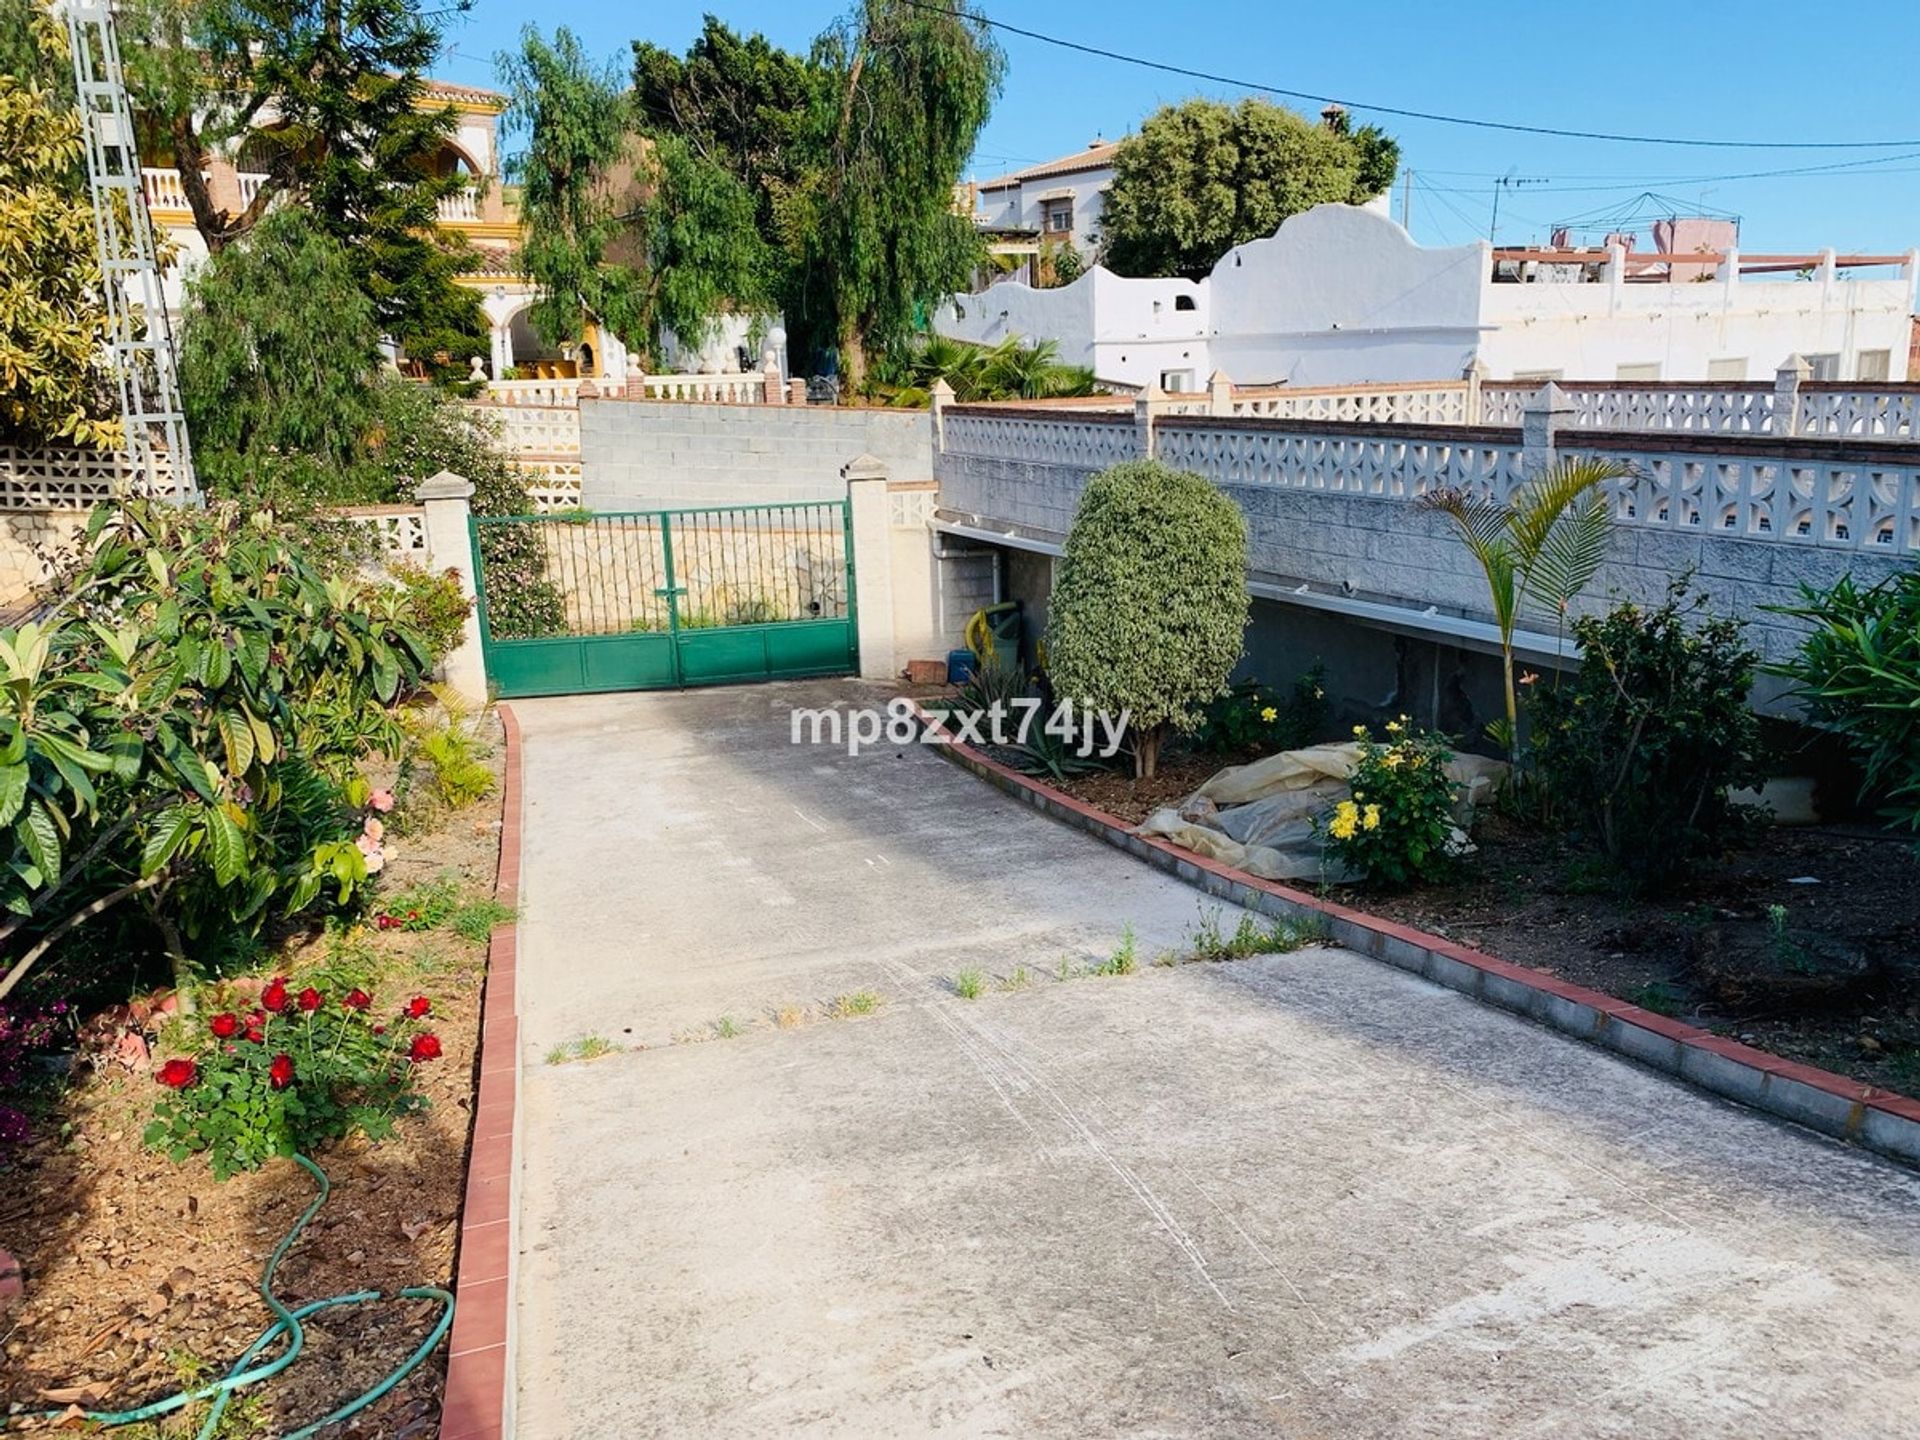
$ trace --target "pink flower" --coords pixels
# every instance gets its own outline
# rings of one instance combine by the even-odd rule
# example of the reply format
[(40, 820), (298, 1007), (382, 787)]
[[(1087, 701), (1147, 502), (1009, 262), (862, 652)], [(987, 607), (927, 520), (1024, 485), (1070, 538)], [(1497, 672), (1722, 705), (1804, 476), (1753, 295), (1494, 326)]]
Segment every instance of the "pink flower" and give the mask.
[(356, 846), (364, 854), (371, 854), (378, 846), (378, 841), (372, 836), (364, 832), (356, 838)]
[(368, 875), (379, 874), (384, 867), (385, 858), (382, 851), (376, 849), (367, 854), (365, 865)]
[(377, 843), (384, 837), (384, 823), (377, 818), (370, 816), (364, 821), (363, 834)]
[(372, 791), (368, 798), (368, 805), (374, 810), (381, 813), (388, 813), (392, 811), (395, 805), (395, 797), (390, 790), (378, 789)]

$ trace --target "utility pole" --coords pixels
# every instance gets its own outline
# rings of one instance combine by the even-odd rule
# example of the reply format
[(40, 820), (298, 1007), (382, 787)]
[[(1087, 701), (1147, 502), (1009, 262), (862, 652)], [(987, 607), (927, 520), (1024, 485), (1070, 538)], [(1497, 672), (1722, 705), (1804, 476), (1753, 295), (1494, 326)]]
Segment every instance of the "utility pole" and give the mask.
[(1401, 224), (1410, 234), (1411, 228), (1414, 172), (1409, 168), (1404, 171), (1403, 182), (1402, 209)]
[[(108, 320), (107, 349), (119, 394), (125, 444), (134, 462), (135, 487), (183, 503), (198, 503), (199, 496), (177, 383), (176, 360), (112, 12), (108, 0), (66, 0), (63, 6), (81, 119), (87, 171)], [(168, 469), (164, 482), (158, 459), (163, 448)]]

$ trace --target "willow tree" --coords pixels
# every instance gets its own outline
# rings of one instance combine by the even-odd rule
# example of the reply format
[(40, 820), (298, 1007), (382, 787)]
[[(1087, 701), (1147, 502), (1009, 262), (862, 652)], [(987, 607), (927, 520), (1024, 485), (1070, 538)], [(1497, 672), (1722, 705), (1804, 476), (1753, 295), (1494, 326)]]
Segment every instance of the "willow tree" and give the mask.
[(622, 242), (632, 222), (630, 183), (635, 147), (628, 106), (613, 67), (591, 61), (570, 29), (560, 26), (549, 44), (535, 26), (523, 29), (519, 52), (500, 52), (496, 63), (512, 100), (503, 118), (507, 134), (525, 138), (526, 150), (508, 160), (508, 174), (521, 183), (520, 213), (526, 232), (520, 257), (539, 294), (528, 315), (535, 332), (551, 346), (579, 338), (584, 317), (590, 313), (632, 347), (647, 339), (643, 272)]
[(816, 95), (808, 142), (812, 172), (796, 226), (800, 264), (790, 304), (806, 317), (829, 320), (851, 383), (863, 383), (868, 350), (903, 339), (930, 305), (965, 285), (982, 252), (970, 219), (954, 212), (953, 190), (1001, 87), (1006, 63), (984, 20), (960, 2), (951, 11), (906, 0), (862, 0), (852, 15), (817, 40), (812, 59), (825, 78)]

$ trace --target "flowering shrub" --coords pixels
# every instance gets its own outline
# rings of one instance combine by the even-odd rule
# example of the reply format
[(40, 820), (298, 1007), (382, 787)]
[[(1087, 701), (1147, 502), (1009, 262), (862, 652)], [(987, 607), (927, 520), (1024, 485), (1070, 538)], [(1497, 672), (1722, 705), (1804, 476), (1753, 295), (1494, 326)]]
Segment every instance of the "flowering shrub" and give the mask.
[(253, 1008), (222, 1010), (204, 1018), (204, 1036), (194, 1055), (166, 1059), (154, 1077), (170, 1094), (158, 1101), (144, 1141), (177, 1161), (204, 1151), (217, 1178), (257, 1167), (269, 1158), (303, 1152), (357, 1130), (376, 1140), (389, 1134), (395, 1118), (425, 1105), (411, 1087), (411, 1067), (440, 1057), (441, 1041), (424, 1027), (433, 1009), (427, 996), (415, 996), (385, 1015), (376, 1013), (373, 996), (358, 986), (333, 996), (310, 984), (295, 992), (286, 977), (277, 977), (261, 990)]
[(74, 1030), (72, 1010), (65, 1001), (57, 1001), (42, 1009), (20, 1009), (0, 1003), (0, 1098), (0, 1143), (0, 1158), (30, 1138), (31, 1128), (27, 1114), (7, 1100), (26, 1099), (26, 1092), (33, 1088), (36, 1055), (57, 1048), (72, 1037)]
[(1231, 754), (1256, 749), (1270, 753), (1309, 746), (1321, 737), (1327, 718), (1323, 665), (1317, 664), (1296, 678), (1286, 693), (1254, 679), (1237, 684), (1208, 705), (1194, 739), (1200, 747), (1212, 753)]
[(1453, 821), (1454, 787), (1446, 772), (1452, 754), (1441, 737), (1412, 728), (1404, 717), (1386, 725), (1386, 741), (1375, 740), (1366, 726), (1354, 727), (1361, 751), (1350, 779), (1350, 798), (1340, 802), (1319, 822), (1329, 854), (1366, 875), (1368, 883), (1384, 888), (1400, 888), (1442, 876), (1449, 869), (1462, 841)]

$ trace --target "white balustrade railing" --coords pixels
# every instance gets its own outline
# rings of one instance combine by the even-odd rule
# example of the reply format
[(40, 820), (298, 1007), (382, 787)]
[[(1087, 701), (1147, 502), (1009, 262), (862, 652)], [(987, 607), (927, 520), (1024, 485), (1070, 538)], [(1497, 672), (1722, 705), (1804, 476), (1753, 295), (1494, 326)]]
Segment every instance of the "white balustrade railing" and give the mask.
[(143, 192), (149, 210), (186, 212), (189, 208), (180, 173), (175, 169), (143, 168), (141, 172)]
[(1613, 486), (1617, 520), (1634, 525), (1751, 540), (1767, 540), (1882, 553), (1920, 553), (1920, 456), (1909, 463), (1897, 457), (1873, 460), (1845, 456), (1769, 455), (1761, 448), (1722, 453), (1711, 448), (1582, 451), (1570, 445), (1560, 453), (1600, 454), (1629, 462), (1633, 475)]
[(576, 378), (496, 381), (489, 382), (485, 394), (486, 401), (495, 405), (524, 405), (558, 407), (577, 407), (581, 381)]
[[(1862, 442), (1850, 434), (1821, 439), (1753, 435), (1662, 440), (1657, 434), (1627, 435), (1619, 426), (1602, 449), (1583, 444), (1577, 423), (1557, 433), (1557, 455), (1590, 454), (1624, 462), (1631, 475), (1610, 487), (1621, 523), (1648, 528), (1891, 554), (1920, 554), (1920, 446)], [(1408, 501), (1441, 486), (1499, 498), (1543, 467), (1549, 456), (1528, 450), (1519, 434), (1489, 437), (1486, 427), (1405, 426), (1162, 415), (1152, 423), (1154, 454), (1164, 462), (1236, 488), (1267, 486)], [(1090, 471), (1141, 456), (1141, 432), (1135, 422), (969, 405), (945, 411), (940, 464), (949, 456)]]
[[(1668, 431), (1726, 435), (1769, 435), (1781, 433), (1780, 420), (1785, 403), (1796, 410), (1795, 436), (1904, 441), (1920, 441), (1920, 387), (1806, 383), (1787, 401), (1771, 385), (1583, 385), (1577, 382), (1556, 382), (1570, 411), (1561, 422), (1583, 429)], [(1541, 388), (1536, 384), (1483, 384), (1478, 424), (1517, 426), (1527, 401)]]
[(509, 450), (522, 455), (577, 456), (581, 448), (579, 412), (577, 407), (476, 404), (473, 412), (498, 433), (499, 440)]
[(1235, 391), (1229, 413), (1236, 416), (1420, 425), (1476, 423), (1469, 411), (1469, 390), (1464, 382), (1406, 386), (1376, 386), (1255, 389)]
[(1135, 425), (1131, 414), (1108, 418), (1098, 413), (1080, 414), (1067, 410), (1048, 413), (995, 412), (985, 406), (978, 409), (948, 408), (941, 419), (944, 453), (1096, 469), (1138, 456)]
[(400, 506), (342, 507), (331, 512), (332, 518), (341, 523), (370, 533), (378, 550), (387, 558), (422, 561), (428, 556), (428, 546), (424, 511), (415, 508)]
[(647, 399), (711, 403), (748, 404), (764, 404), (767, 397), (766, 377), (762, 371), (719, 374), (701, 374), (645, 375), (645, 390)]
[(153, 456), (150, 467), (141, 467), (130, 454), (57, 447), (30, 450), (0, 446), (0, 510), (86, 510), (101, 502), (128, 495), (173, 496), (172, 470), (164, 453)]
[(1384, 498), (1410, 499), (1440, 487), (1460, 488), (1475, 494), (1504, 497), (1525, 475), (1524, 451), (1517, 440), (1507, 443), (1433, 434), (1386, 435), (1290, 431), (1283, 426), (1215, 426), (1201, 420), (1167, 422), (1156, 428), (1156, 455), (1168, 465), (1197, 472), (1223, 485), (1264, 485)]
[(437, 201), (438, 219), (444, 223), (476, 222), (482, 218), (480, 197), (473, 189), (466, 189), (442, 197)]
[(526, 488), (535, 513), (581, 509), (582, 474), (580, 462), (549, 459), (521, 459), (517, 465), (527, 477)]

